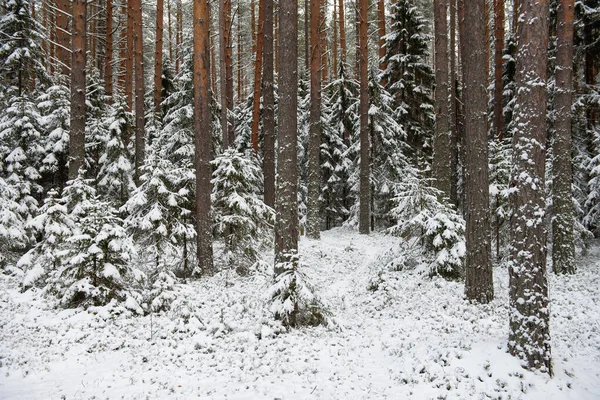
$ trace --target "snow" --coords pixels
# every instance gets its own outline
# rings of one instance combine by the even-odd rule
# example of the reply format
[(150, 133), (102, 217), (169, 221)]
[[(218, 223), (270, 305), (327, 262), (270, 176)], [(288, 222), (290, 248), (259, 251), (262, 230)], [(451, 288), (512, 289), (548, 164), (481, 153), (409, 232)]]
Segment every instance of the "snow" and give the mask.
[[(418, 274), (413, 271), (382, 271), (387, 251), (403, 240), (378, 234), (360, 235), (341, 227), (322, 233), (321, 241), (302, 239), (299, 252), (305, 275), (337, 323), (329, 327), (305, 328), (285, 332), (269, 313), (264, 296), (271, 284), (269, 267), (243, 279), (230, 270), (198, 281), (175, 285), (176, 298), (168, 311), (139, 317), (127, 309), (140, 309), (135, 299), (128, 299), (125, 307), (115, 305), (69, 310), (55, 309), (36, 287), (21, 293), (17, 278), (0, 274), (0, 398), (21, 399), (63, 398), (186, 399), (195, 398), (234, 399), (453, 399), (488, 398), (555, 399), (600, 399), (600, 248), (593, 247), (588, 257), (580, 260), (576, 276), (549, 276), (551, 303), (551, 330), (555, 377), (522, 369), (519, 360), (507, 354), (508, 318), (508, 271), (501, 266), (494, 269), (496, 299), (488, 305), (471, 304), (463, 298), (464, 284)], [(380, 284), (373, 290), (369, 284), (377, 278)], [(267, 257), (265, 265), (272, 265), (272, 257)]]

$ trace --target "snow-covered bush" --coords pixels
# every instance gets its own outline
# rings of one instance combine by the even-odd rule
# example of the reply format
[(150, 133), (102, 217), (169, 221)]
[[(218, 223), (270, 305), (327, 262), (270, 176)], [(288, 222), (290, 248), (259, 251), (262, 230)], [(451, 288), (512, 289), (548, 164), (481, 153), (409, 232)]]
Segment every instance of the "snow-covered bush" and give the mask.
[(269, 289), (267, 294), (270, 301), (270, 311), (274, 314), (275, 318), (281, 321), (284, 326), (292, 328), (302, 326), (311, 326), (326, 325), (331, 322), (329, 313), (325, 308), (316, 294), (306, 275), (301, 270), (301, 265), (297, 254), (294, 253), (281, 256), (282, 260), (275, 265), (275, 271), (278, 271), (273, 284)]
[(427, 180), (412, 174), (399, 184), (395, 191), (399, 193), (394, 199), (396, 206), (391, 212), (392, 216), (397, 220), (397, 224), (386, 231), (390, 234), (402, 237), (412, 246), (417, 246), (425, 251), (425, 255), (430, 269), (429, 273), (440, 275), (447, 279), (457, 279), (461, 277), (465, 250), (465, 223), (462, 217), (448, 204), (442, 198), (441, 192), (429, 185)]
[(256, 262), (259, 249), (269, 241), (275, 215), (274, 210), (263, 202), (260, 192), (263, 182), (262, 170), (255, 160), (236, 152), (232, 149), (228, 149), (212, 162), (214, 169), (212, 181), (212, 200), (216, 232), (224, 240), (226, 261), (231, 266), (236, 266), (239, 273), (245, 273), (250, 265)]

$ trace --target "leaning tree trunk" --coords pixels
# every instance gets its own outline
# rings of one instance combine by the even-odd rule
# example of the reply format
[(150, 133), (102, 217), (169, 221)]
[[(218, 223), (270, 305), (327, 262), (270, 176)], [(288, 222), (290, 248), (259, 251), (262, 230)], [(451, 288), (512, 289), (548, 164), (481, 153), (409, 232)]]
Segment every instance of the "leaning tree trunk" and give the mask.
[(465, 36), (462, 51), (462, 65), (464, 77), (465, 135), (465, 173), (464, 180), (466, 204), (466, 245), (465, 292), (468, 299), (483, 303), (490, 302), (493, 298), (493, 277), (492, 273), (489, 198), (487, 135), (487, 102), (485, 66), (485, 33), (484, 22), (481, 17), (486, 0), (465, 0), (464, 24), (469, 27), (469, 34)]
[(284, 271), (279, 265), (289, 261), (290, 254), (297, 251), (298, 245), (298, 218), (297, 185), (298, 178), (297, 165), (297, 99), (298, 83), (297, 60), (297, 0), (280, 0), (279, 11), (280, 11), (279, 54), (280, 59), (279, 74), (278, 141), (277, 184), (276, 203), (275, 244), (275, 275), (277, 276)]
[(549, 324), (549, 304), (546, 271), (546, 232), (544, 219), (545, 209), (545, 154), (546, 142), (547, 60), (549, 5), (547, 0), (522, 0), (519, 11), (517, 34), (518, 44), (516, 82), (517, 91), (515, 113), (520, 125), (513, 136), (513, 163), (511, 175), (511, 207), (510, 228), (511, 240), (509, 262), (509, 313), (510, 325), (508, 347), (510, 353), (522, 359), (530, 369), (538, 369), (551, 374), (551, 354)]
[(274, 63), (273, 40), (273, 0), (264, 0), (264, 24), (263, 29), (264, 35), (263, 50), (263, 98), (264, 102), (263, 111), (263, 164), (264, 186), (264, 202), (271, 207), (275, 207), (275, 131), (274, 108)]
[(194, 114), (194, 160), (196, 176), (196, 215), (197, 257), (198, 267), (200, 275), (209, 275), (214, 272), (212, 242), (211, 191), (211, 178), (212, 172), (210, 163), (212, 136), (211, 132), (210, 97), (209, 90), (210, 78), (210, 23), (209, 0), (193, 0), (193, 74)]
[(77, 178), (80, 168), (84, 166), (85, 150), (85, 129), (86, 111), (85, 104), (86, 84), (85, 80), (86, 74), (86, 0), (74, 0), (72, 8), (74, 25), (72, 41), (71, 82), (71, 115), (69, 149), (69, 168), (68, 175), (71, 180)]
[(308, 152), (308, 180), (307, 184), (308, 188), (307, 209), (307, 236), (316, 239), (320, 239), (320, 206), (319, 202), (321, 181), (320, 164), (321, 125), (321, 52), (322, 37), (320, 30), (322, 13), (320, 9), (321, 0), (311, 0), (310, 5), (310, 123)]
[(368, 0), (359, 0), (358, 20), (359, 42), (359, 60), (358, 64), (360, 84), (360, 97), (359, 102), (360, 124), (360, 182), (359, 205), (359, 232), (367, 235), (370, 231), (370, 202), (371, 198), (370, 181), (370, 144), (368, 116), (369, 101), (368, 82), (368, 48), (367, 25), (367, 16)]
[(433, 144), (433, 152), (432, 173), (435, 180), (435, 185), (443, 194), (446, 198), (451, 198), (451, 175), (450, 130), (448, 118), (448, 56), (447, 13), (448, 4), (447, 0), (434, 0), (435, 45), (435, 81), (436, 85), (435, 92), (435, 128)]
[(553, 214), (552, 224), (553, 244), (552, 251), (553, 269), (554, 273), (575, 273), (575, 253), (573, 227), (574, 227), (572, 181), (573, 181), (571, 156), (572, 148), (572, 134), (571, 130), (572, 114), (572, 99), (573, 87), (572, 82), (574, 18), (574, 0), (560, 0), (558, 10), (557, 37), (557, 62), (555, 76), (556, 83), (555, 106), (556, 111), (555, 132), (553, 144), (553, 164), (552, 196)]

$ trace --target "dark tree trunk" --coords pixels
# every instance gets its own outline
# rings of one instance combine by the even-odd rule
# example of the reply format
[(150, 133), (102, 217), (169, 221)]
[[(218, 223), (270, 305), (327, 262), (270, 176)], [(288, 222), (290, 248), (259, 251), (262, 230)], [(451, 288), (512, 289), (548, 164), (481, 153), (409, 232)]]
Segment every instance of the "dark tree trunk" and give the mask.
[(106, 95), (112, 98), (113, 92), (113, 5), (112, 7), (113, 0), (107, 0), (106, 7), (106, 50), (104, 62), (105, 85)]
[(457, 103), (457, 73), (456, 69), (457, 65), (456, 54), (456, 15), (457, 13), (456, 0), (450, 0), (449, 10), (450, 14), (450, 116), (449, 118), (451, 134), (451, 193), (450, 200), (457, 208), (459, 204), (458, 193), (459, 193), (458, 154)]
[(231, 49), (232, 40), (231, 37), (231, 0), (219, 0), (220, 11), (219, 16), (220, 33), (219, 40), (220, 55), (221, 99), (221, 119), (223, 148), (225, 148), (233, 146), (233, 128), (229, 120), (228, 115), (233, 106), (233, 91)]
[(254, 85), (253, 106), (251, 130), (251, 137), (252, 147), (255, 154), (258, 154), (259, 146), (259, 133), (260, 111), (261, 88), (263, 47), (263, 31), (264, 9), (264, 0), (259, 0), (259, 8), (258, 31), (256, 47), (256, 55), (254, 75)]
[(464, 76), (465, 142), (465, 174), (464, 178), (466, 202), (465, 206), (466, 222), (466, 271), (465, 292), (468, 299), (483, 303), (493, 300), (493, 281), (491, 255), (491, 243), (489, 213), (489, 194), (487, 136), (487, 101), (485, 67), (485, 42), (483, 38), (485, 33), (484, 22), (481, 17), (486, 0), (469, 0), (465, 2), (464, 24), (469, 27), (469, 34), (465, 36), (462, 47), (462, 65)]
[(434, 0), (435, 45), (435, 80), (436, 84), (435, 93), (435, 128), (433, 144), (433, 155), (432, 172), (435, 179), (435, 186), (442, 191), (445, 197), (450, 198), (451, 194), (451, 158), (450, 147), (451, 143), (448, 116), (448, 46), (447, 19), (448, 0)]
[[(347, 47), (346, 46), (345, 22), (345, 17), (344, 0), (339, 0), (338, 5), (339, 18), (340, 40), (340, 59), (341, 63), (345, 64), (346, 62)], [(336, 77), (337, 77), (339, 71), (335, 71)]]
[[(136, 0), (127, 0), (127, 43), (125, 83), (125, 94), (128, 111), (133, 111), (133, 91), (134, 69), (134, 4)], [(129, 138), (127, 138), (127, 143), (129, 142)]]
[(71, 8), (69, 4), (69, 0), (56, 0), (55, 20), (56, 22), (56, 38), (57, 40), (56, 53), (60, 66), (61, 73), (67, 78), (70, 76), (72, 55), (70, 51), (71, 47), (71, 37), (69, 25), (69, 19), (71, 12)]
[(509, 263), (510, 286), (509, 291), (509, 305), (510, 327), (508, 347), (510, 353), (524, 360), (530, 368), (552, 373), (549, 325), (549, 304), (546, 271), (546, 231), (544, 221), (545, 207), (545, 156), (547, 125), (546, 121), (548, 22), (549, 5), (547, 0), (522, 0), (518, 19), (517, 36), (518, 46), (516, 80), (517, 93), (515, 113), (520, 125), (513, 136), (513, 160), (511, 187), (514, 192), (511, 196), (511, 208), (513, 212), (510, 218), (511, 245)]
[(321, 48), (321, 69), (322, 73), (321, 80), (324, 85), (326, 85), (328, 81), (329, 75), (328, 63), (327, 40), (326, 24), (325, 1), (323, 0), (321, 2), (320, 14), (320, 18)]
[(263, 69), (263, 98), (264, 102), (263, 111), (263, 163), (264, 185), (264, 202), (271, 207), (275, 207), (275, 131), (274, 108), (274, 65), (273, 42), (273, 0), (264, 0), (264, 23), (263, 30), (264, 34)]
[(135, 166), (134, 177), (136, 184), (139, 184), (139, 179), (141, 175), (141, 169), (144, 163), (145, 151), (145, 126), (144, 103), (145, 88), (144, 77), (143, 42), (142, 11), (142, 5), (141, 0), (129, 0), (135, 4), (133, 8), (134, 14), (133, 26), (134, 44), (135, 95)]
[(499, 141), (503, 139), (503, 127), (504, 123), (503, 118), (503, 101), (502, 72), (503, 62), (502, 62), (504, 46), (504, 0), (494, 0), (494, 26), (495, 48), (495, 61), (494, 70), (495, 74), (494, 91), (494, 128), (495, 134)]
[(298, 172), (297, 159), (297, 96), (298, 84), (297, 61), (297, 31), (297, 0), (280, 0), (280, 23), (279, 52), (280, 61), (279, 76), (278, 139), (277, 186), (276, 203), (275, 244), (275, 260), (276, 266), (275, 273), (276, 277), (284, 271), (277, 267), (278, 263), (289, 261), (290, 253), (296, 252), (298, 247), (298, 214), (297, 191)]
[(320, 207), (319, 203), (321, 180), (320, 166), (321, 118), (321, 55), (322, 51), (321, 46), (322, 41), (321, 30), (321, 0), (311, 0), (310, 7), (310, 125), (308, 152), (308, 180), (307, 184), (308, 188), (307, 209), (307, 236), (316, 239), (320, 239)]
[(162, 63), (163, 41), (164, 0), (157, 0), (156, 13), (156, 44), (155, 49), (154, 72), (154, 108), (157, 116), (161, 116), (160, 107), (162, 96)]
[(201, 275), (210, 275), (214, 272), (212, 242), (211, 191), (211, 145), (212, 137), (211, 133), (210, 96), (209, 92), (210, 76), (210, 23), (209, 0), (193, 0), (193, 39), (194, 53), (193, 57), (194, 125), (194, 146), (195, 150), (194, 159), (196, 174), (196, 223), (198, 268)]
[(555, 76), (556, 83), (555, 104), (556, 119), (553, 146), (553, 169), (552, 192), (553, 217), (552, 222), (553, 244), (552, 250), (553, 270), (556, 274), (575, 273), (575, 252), (573, 228), (574, 224), (573, 210), (572, 175), (572, 139), (571, 124), (572, 120), (573, 66), (574, 5), (574, 0), (560, 0), (558, 10), (557, 33), (557, 62)]
[(370, 191), (370, 145), (368, 115), (369, 102), (368, 81), (368, 47), (367, 22), (368, 0), (359, 0), (358, 17), (359, 45), (359, 54), (360, 56), (358, 64), (359, 68), (360, 90), (359, 108), (360, 116), (360, 182), (359, 205), (359, 232), (367, 235), (370, 231), (370, 202), (371, 198)]
[(69, 179), (75, 179), (78, 175), (80, 168), (84, 166), (85, 150), (85, 129), (86, 111), (85, 104), (86, 84), (85, 80), (86, 74), (86, 4), (85, 0), (74, 0), (72, 9), (73, 13), (73, 25), (72, 48), (71, 75), (71, 115), (70, 130), (69, 153), (69, 169), (68, 173)]
[(337, 77), (338, 71), (338, 41), (337, 18), (337, 2), (334, 0), (333, 3), (334, 8), (332, 15), (333, 39), (332, 47), (333, 63), (333, 68), (332, 75), (334, 81)]

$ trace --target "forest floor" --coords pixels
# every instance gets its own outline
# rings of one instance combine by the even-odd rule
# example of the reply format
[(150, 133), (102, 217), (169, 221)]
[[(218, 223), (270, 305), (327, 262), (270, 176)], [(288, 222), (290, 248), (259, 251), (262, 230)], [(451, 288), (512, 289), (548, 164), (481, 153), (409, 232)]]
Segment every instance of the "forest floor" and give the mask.
[(37, 291), (20, 292), (15, 277), (0, 275), (0, 398), (7, 399), (333, 399), (600, 399), (600, 247), (595, 247), (579, 262), (577, 275), (557, 277), (550, 273), (551, 327), (554, 378), (522, 369), (518, 360), (506, 354), (508, 287), (507, 269), (498, 266), (494, 270), (496, 299), (489, 305), (473, 305), (463, 298), (463, 284), (420, 275), (409, 271), (385, 271), (382, 267), (388, 249), (399, 244), (396, 239), (377, 234), (361, 236), (344, 228), (323, 232), (321, 241), (302, 239), (300, 255), (317, 292), (331, 312), (336, 326), (298, 329), (284, 334), (270, 316), (264, 298), (269, 283), (268, 273), (258, 273), (243, 279), (230, 272), (177, 287), (178, 298), (170, 312), (140, 317), (120, 307), (91, 308), (86, 311), (56, 309)]

